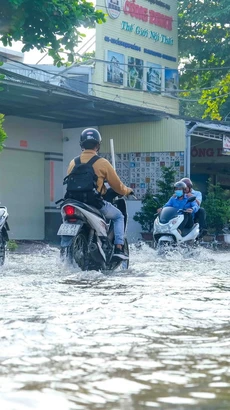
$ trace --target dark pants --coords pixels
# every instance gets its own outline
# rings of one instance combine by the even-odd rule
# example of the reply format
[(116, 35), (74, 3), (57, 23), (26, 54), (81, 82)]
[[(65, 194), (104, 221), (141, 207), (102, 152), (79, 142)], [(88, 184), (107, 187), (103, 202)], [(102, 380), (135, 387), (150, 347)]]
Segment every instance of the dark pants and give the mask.
[(194, 218), (194, 222), (197, 223), (199, 223), (199, 227), (200, 231), (204, 230), (204, 229), (206, 230), (207, 229), (206, 220), (206, 213), (204, 208), (200, 208), (195, 214)]
[(182, 214), (184, 215), (184, 219), (181, 224), (180, 224), (178, 228), (182, 231), (184, 228), (189, 229), (191, 229), (194, 223), (192, 215), (193, 214), (187, 213)]

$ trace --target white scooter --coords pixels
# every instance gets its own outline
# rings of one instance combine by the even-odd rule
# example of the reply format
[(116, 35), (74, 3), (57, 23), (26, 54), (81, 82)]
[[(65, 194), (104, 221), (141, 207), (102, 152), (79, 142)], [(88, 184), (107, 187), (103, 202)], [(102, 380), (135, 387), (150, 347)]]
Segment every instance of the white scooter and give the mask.
[(3, 265), (5, 261), (6, 251), (6, 244), (9, 239), (8, 235), (9, 227), (7, 220), (9, 215), (8, 216), (7, 208), (4, 206), (0, 206), (0, 266), (2, 266)]
[[(157, 218), (155, 219), (154, 224), (154, 228), (153, 235), (155, 248), (159, 250), (159, 254), (163, 252), (167, 249), (171, 249), (179, 246), (184, 247), (192, 246), (192, 247), (196, 244), (199, 233), (199, 224), (195, 223), (190, 229), (184, 228), (181, 233), (178, 229), (184, 218), (185, 209), (178, 210), (172, 207), (164, 207), (161, 211)], [(195, 196), (188, 198), (187, 203), (195, 201)], [(158, 202), (157, 198), (153, 198), (157, 201)]]

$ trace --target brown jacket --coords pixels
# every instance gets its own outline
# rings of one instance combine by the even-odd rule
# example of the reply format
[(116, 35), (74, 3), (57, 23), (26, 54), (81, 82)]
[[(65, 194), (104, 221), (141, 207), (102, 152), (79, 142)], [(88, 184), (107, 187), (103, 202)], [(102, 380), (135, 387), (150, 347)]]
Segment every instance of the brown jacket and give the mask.
[[(127, 187), (123, 184), (115, 171), (110, 163), (104, 158), (100, 158), (100, 159), (96, 161), (93, 165), (94, 170), (98, 178), (97, 183), (98, 187), (98, 191), (102, 193), (102, 195), (106, 193), (106, 188), (104, 184), (104, 179), (108, 182), (111, 188), (117, 193), (121, 195), (129, 195), (132, 189)], [(96, 154), (94, 150), (85, 150), (80, 154), (80, 159), (82, 163), (86, 163)], [(73, 169), (75, 165), (74, 160), (72, 160), (69, 165), (67, 172), (68, 176)]]

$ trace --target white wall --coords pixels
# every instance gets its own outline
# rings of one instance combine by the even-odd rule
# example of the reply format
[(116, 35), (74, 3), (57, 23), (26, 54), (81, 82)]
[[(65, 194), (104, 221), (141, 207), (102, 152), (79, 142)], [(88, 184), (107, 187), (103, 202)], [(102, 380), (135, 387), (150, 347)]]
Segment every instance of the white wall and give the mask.
[[(22, 149), (25, 150), (41, 152), (49, 152), (62, 153), (62, 124), (44, 121), (23, 118), (12, 116), (6, 116), (4, 123), (4, 128), (8, 136), (5, 142), (5, 146), (8, 148)], [(27, 147), (22, 147), (20, 144), (21, 141), (27, 141)]]
[(79, 146), (80, 135), (84, 128), (72, 128), (70, 129), (63, 129), (63, 177), (65, 177), (67, 173), (67, 169), (69, 164), (72, 159), (79, 155), (80, 155), (81, 151), (80, 144)]
[(134, 214), (141, 209), (141, 201), (137, 200), (138, 201), (129, 200), (127, 201), (128, 217), (128, 223), (127, 236), (129, 243), (133, 243), (137, 242), (138, 239), (142, 239), (141, 234), (142, 231), (141, 226), (139, 223), (134, 221), (133, 218)]
[[(41, 152), (46, 153), (44, 166), (45, 172), (45, 206), (55, 206), (55, 201), (62, 196), (62, 177), (63, 173), (62, 158), (63, 143), (62, 138), (62, 124), (45, 121), (35, 120), (12, 116), (5, 116), (4, 127), (8, 137), (5, 141), (6, 148), (12, 148), (25, 151)], [(51, 179), (50, 160), (54, 162), (54, 168), (52, 172), (52, 177)], [(54, 193), (53, 200), (50, 194), (51, 188)], [(25, 142), (28, 146), (22, 146)]]
[(10, 230), (9, 235), (10, 239), (44, 240), (44, 153), (35, 152), (10, 149), (4, 149), (0, 155), (0, 199), (3, 205), (7, 206), (9, 214), (9, 222)]
[[(17, 164), (13, 163), (14, 159), (13, 152), (18, 153), (27, 153), (30, 158), (32, 158), (30, 167), (28, 166), (23, 178), (13, 180), (10, 187), (12, 194), (12, 202), (14, 202), (16, 207), (20, 207), (21, 203), (20, 197), (14, 193), (19, 186), (22, 191), (26, 188), (26, 178), (32, 178), (33, 157), (35, 162), (37, 156), (42, 154), (42, 161), (43, 173), (40, 174), (40, 183), (45, 194), (45, 202), (40, 203), (39, 213), (55, 213), (60, 215), (60, 211), (56, 209), (55, 201), (62, 197), (63, 165), (63, 157), (62, 124), (10, 116), (5, 117), (4, 127), (8, 137), (5, 142), (6, 149), (4, 153), (7, 157), (6, 165), (2, 166), (2, 172), (6, 181), (10, 182), (8, 175), (8, 170), (15, 165), (19, 170), (22, 166), (23, 156), (17, 155)], [(37, 238), (32, 227), (32, 219), (27, 221), (30, 229), (31, 238)], [(49, 215), (50, 226), (52, 227), (54, 224)], [(44, 220), (40, 227), (44, 232)], [(16, 239), (24, 239), (30, 237), (21, 236)], [(20, 228), (15, 223), (15, 232)]]
[[(68, 166), (70, 161), (81, 153), (81, 148), (79, 143), (80, 139), (80, 136), (81, 132), (87, 127), (82, 127), (84, 128), (77, 128), (63, 129), (63, 177), (67, 176), (66, 175)], [(97, 127), (96, 126), (92, 127), (97, 129)]]

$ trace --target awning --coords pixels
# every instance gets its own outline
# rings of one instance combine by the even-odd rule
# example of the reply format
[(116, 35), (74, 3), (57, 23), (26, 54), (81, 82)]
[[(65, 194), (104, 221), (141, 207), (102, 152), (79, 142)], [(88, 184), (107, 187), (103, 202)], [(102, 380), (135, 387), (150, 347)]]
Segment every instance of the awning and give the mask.
[(153, 121), (158, 121), (165, 117), (170, 117), (170, 114), (157, 110), (125, 104), (115, 101), (111, 101), (58, 86), (24, 76), (0, 67), (0, 74), (4, 74), (5, 78), (1, 82), (2, 91), (0, 91), (0, 113), (11, 116), (15, 116), (62, 123), (64, 128), (71, 128), (89, 126), (144, 122)]
[(224, 125), (219, 123), (219, 124), (213, 122), (211, 123), (212, 122), (187, 121), (186, 124), (190, 136), (194, 136), (209, 139), (222, 141), (223, 137), (226, 133), (230, 133), (230, 126)]

